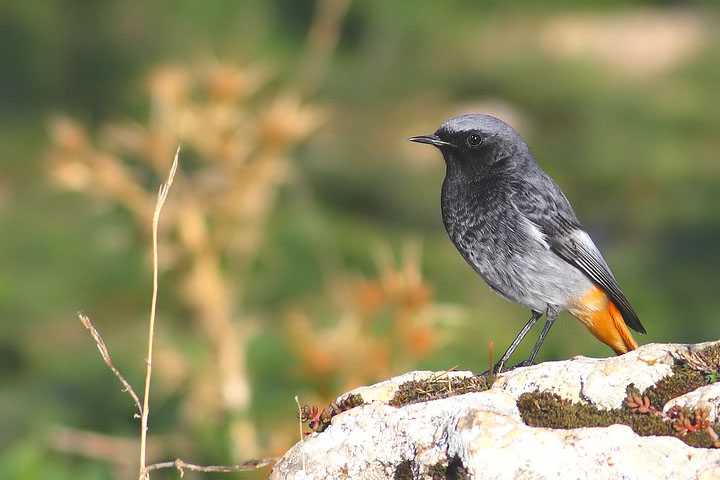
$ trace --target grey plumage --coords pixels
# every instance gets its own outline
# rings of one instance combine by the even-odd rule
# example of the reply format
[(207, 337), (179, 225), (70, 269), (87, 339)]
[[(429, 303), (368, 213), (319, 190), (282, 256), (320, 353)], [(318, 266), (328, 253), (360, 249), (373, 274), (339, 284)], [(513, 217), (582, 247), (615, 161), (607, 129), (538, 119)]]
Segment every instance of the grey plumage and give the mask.
[(616, 306), (629, 326), (644, 334), (644, 329), (599, 251), (580, 224), (568, 200), (556, 183), (541, 169), (526, 143), (511, 126), (492, 116), (473, 114), (454, 118), (446, 122), (432, 135), (412, 137), (411, 141), (431, 144), (440, 149), (446, 162), (446, 175), (442, 187), (441, 201), (443, 222), (450, 238), (468, 264), (501, 296), (526, 306), (538, 314), (547, 313), (550, 326), (557, 311), (570, 309), (584, 292), (596, 285), (602, 289)]

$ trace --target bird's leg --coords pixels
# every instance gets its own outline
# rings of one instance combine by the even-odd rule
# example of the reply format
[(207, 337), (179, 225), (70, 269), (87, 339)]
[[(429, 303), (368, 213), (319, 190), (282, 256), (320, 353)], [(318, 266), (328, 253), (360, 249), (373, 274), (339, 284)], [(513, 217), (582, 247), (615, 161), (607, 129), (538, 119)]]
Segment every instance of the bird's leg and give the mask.
[[(504, 354), (500, 360), (493, 368), (493, 372), (496, 374), (500, 373), (508, 360), (518, 346), (529, 331), (534, 325), (538, 319), (542, 316), (542, 312), (532, 311), (532, 315), (531, 317)], [(536, 347), (540, 347), (536, 345)]]
[(546, 322), (536, 343), (530, 355), (527, 360), (522, 364), (527, 365), (532, 365), (538, 352), (548, 333), (551, 327), (556, 319), (558, 315), (558, 311), (553, 307), (549, 306), (546, 313)]

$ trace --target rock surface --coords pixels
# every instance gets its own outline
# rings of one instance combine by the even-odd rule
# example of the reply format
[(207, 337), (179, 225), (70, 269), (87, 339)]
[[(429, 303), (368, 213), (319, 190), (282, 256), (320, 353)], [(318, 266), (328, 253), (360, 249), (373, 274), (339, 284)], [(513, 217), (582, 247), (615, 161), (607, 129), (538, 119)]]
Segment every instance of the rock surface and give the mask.
[[(489, 479), (720, 479), (720, 448), (695, 448), (672, 436), (639, 436), (625, 424), (591, 428), (557, 429), (530, 427), (523, 422), (516, 400), (525, 392), (546, 391), (576, 403), (592, 404), (601, 409), (622, 408), (627, 387), (631, 383), (641, 391), (670, 375), (675, 360), (719, 343), (694, 345), (647, 345), (620, 357), (596, 359), (582, 357), (521, 368), (502, 374), (488, 391), (461, 394), (397, 407), (389, 404), (401, 385), (412, 380), (471, 377), (471, 372), (412, 372), (369, 387), (361, 387), (350, 392), (362, 394), (365, 404), (335, 416), (324, 433), (312, 433), (290, 449), (275, 466), (270, 476), (271, 480), (290, 479), (425, 479), (448, 478)], [(720, 408), (720, 383), (714, 383), (667, 402), (666, 410), (676, 404), (690, 408), (697, 406), (709, 409), (714, 421)]]

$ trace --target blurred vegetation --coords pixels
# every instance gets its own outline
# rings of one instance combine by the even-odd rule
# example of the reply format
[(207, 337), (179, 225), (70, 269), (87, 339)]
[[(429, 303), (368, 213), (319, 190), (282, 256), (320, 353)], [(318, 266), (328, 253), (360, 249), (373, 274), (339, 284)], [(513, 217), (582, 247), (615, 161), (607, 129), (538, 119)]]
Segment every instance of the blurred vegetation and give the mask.
[[(147, 227), (115, 173), (98, 179), (97, 158), (123, 168), (138, 197), (153, 196), (179, 140), (188, 147), (181, 159), (183, 180), (168, 200), (159, 304), (158, 347), (150, 421), (150, 452), (156, 461), (179, 457), (200, 463), (234, 463), (252, 455), (281, 455), (297, 438), (295, 394), (305, 403), (326, 404), (346, 388), (417, 368), (486, 370), (490, 339), (502, 351), (528, 318), (526, 310), (496, 297), (464, 263), (445, 236), (439, 214), (439, 190), (444, 168), (438, 153), (404, 141), (411, 135), (430, 133), (446, 118), (472, 110), (499, 115), (520, 129), (546, 171), (562, 186), (650, 333), (638, 342), (694, 342), (719, 338), (720, 202), (720, 12), (714, 2), (650, 1), (496, 2), (354, 2), (344, 16), (338, 39), (312, 44), (316, 1), (29, 1), (10, 0), (0, 4), (0, 228), (0, 319), (0, 478), (134, 478), (138, 429), (131, 402), (104, 365), (74, 312), (84, 310), (100, 329), (118, 368), (141, 390), (151, 286)], [(277, 158), (277, 181), (252, 181), (271, 189), (264, 201), (217, 206), (225, 175), (258, 152), (252, 149), (267, 117), (281, 124), (303, 118)], [(212, 235), (213, 260), (228, 318), (219, 335), (207, 326), (214, 318), (196, 303), (219, 291), (205, 283), (187, 284), (198, 256), (188, 230)], [(611, 353), (565, 313), (540, 351), (538, 361)], [(217, 357), (226, 334), (240, 340), (229, 372), (248, 385), (248, 401), (236, 403), (222, 391)], [(174, 72), (190, 85), (160, 129), (157, 72)], [(59, 169), (71, 139), (80, 142), (84, 168)], [(199, 208), (184, 230), (177, 221), (190, 203)], [(258, 80), (243, 94), (234, 89), (238, 78)], [(184, 131), (177, 111), (199, 114)], [(177, 473), (157, 473), (152, 478), (175, 478)], [(267, 471), (234, 476), (263, 478)], [(519, 349), (518, 359), (529, 352), (530, 342)], [(205, 116), (215, 107), (227, 116)], [(227, 196), (247, 194), (247, 185)]]

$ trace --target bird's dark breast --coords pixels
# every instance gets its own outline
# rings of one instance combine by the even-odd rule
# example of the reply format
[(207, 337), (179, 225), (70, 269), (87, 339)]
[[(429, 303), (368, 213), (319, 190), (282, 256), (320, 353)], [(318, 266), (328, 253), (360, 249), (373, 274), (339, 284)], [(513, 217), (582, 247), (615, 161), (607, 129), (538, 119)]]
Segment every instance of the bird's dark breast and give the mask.
[(499, 177), (490, 177), (469, 181), (462, 179), (458, 180), (447, 176), (443, 184), (441, 201), (443, 222), (449, 237), (463, 257), (478, 274), (496, 291), (506, 297), (514, 297), (507, 287), (514, 282), (514, 273), (527, 243), (519, 226), (519, 214), (509, 201), (510, 184)]

